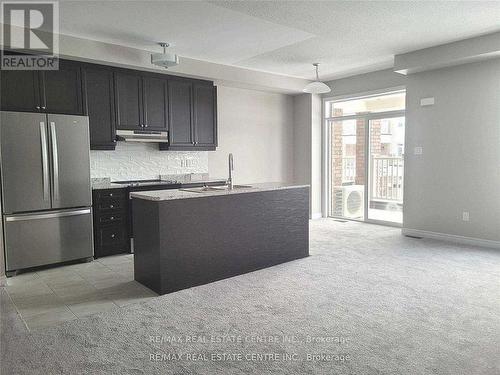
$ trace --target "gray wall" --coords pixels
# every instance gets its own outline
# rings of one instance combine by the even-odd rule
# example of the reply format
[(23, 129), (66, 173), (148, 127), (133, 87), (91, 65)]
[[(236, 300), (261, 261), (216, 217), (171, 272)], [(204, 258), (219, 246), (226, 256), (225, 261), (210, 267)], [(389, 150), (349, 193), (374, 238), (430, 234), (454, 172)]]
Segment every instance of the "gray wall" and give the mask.
[[(403, 76), (388, 70), (369, 73), (328, 82), (334, 92), (323, 96), (346, 96), (400, 86), (406, 86), (407, 94), (404, 228), (495, 241), (500, 241), (500, 59), (467, 64)], [(420, 98), (435, 97), (435, 106), (420, 107)], [(470, 222), (462, 221), (462, 211), (470, 211)], [(414, 155), (414, 146), (423, 146), (423, 155)]]
[(311, 213), (313, 218), (318, 218), (322, 216), (322, 185), (323, 187), (322, 178), (322, 155), (323, 151), (322, 146), (322, 129), (323, 125), (322, 118), (322, 101), (320, 95), (312, 95), (311, 124), (311, 189)]
[[(407, 82), (407, 113), (404, 227), (414, 229), (491, 240), (500, 240), (500, 59), (408, 75)], [(427, 107), (419, 106), (422, 97), (435, 97), (435, 105)], [(470, 211), (470, 222), (462, 222), (462, 211)], [(414, 146), (423, 146), (423, 154), (419, 156), (413, 154)]]
[(301, 94), (293, 97), (294, 102), (294, 151), (293, 155), (294, 171), (294, 182), (301, 184), (310, 184), (311, 176), (311, 160), (312, 156), (310, 151), (311, 137), (311, 94)]
[(388, 69), (367, 73), (326, 82), (332, 89), (332, 93), (324, 94), (323, 97), (332, 97), (350, 95), (354, 95), (367, 92), (402, 86), (406, 85), (406, 76), (393, 72), (392, 69)]
[(222, 86), (218, 86), (218, 137), (219, 145), (216, 152), (208, 152), (208, 165), (210, 177), (228, 177), (228, 153), (234, 153), (234, 182), (238, 184), (243, 183), (266, 182), (291, 182), (293, 177), (293, 98), (289, 95), (273, 93)]
[(300, 184), (306, 184), (310, 185), (310, 216), (313, 218), (321, 217), (322, 173), (322, 138), (321, 127), (322, 123), (321, 118), (321, 99), (318, 95), (304, 94), (300, 94), (293, 97), (294, 111), (294, 123), (293, 121), (294, 132), (293, 165), (294, 169), (294, 182)]

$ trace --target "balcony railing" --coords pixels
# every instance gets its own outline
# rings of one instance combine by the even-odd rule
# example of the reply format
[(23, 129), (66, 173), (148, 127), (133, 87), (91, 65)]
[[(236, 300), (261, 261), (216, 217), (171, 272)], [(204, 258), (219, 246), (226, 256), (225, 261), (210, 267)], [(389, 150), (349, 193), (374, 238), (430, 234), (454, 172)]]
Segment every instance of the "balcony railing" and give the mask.
[(342, 183), (346, 183), (353, 182), (355, 181), (356, 173), (356, 159), (353, 155), (352, 157), (343, 157), (342, 160)]
[(404, 161), (403, 157), (374, 156), (371, 161), (372, 165), (372, 184), (371, 199), (377, 199), (391, 201), (397, 201), (402, 202), (403, 198), (403, 183)]

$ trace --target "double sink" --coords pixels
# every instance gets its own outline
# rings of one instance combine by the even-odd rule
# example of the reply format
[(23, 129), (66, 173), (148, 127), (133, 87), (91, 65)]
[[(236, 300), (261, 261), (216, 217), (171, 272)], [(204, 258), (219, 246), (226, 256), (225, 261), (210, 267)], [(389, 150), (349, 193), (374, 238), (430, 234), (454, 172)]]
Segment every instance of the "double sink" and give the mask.
[(249, 185), (233, 185), (232, 189), (228, 185), (225, 185), (221, 186), (207, 186), (192, 188), (183, 188), (178, 190), (197, 193), (206, 193), (220, 191), (226, 191), (244, 189), (249, 189), (253, 187)]

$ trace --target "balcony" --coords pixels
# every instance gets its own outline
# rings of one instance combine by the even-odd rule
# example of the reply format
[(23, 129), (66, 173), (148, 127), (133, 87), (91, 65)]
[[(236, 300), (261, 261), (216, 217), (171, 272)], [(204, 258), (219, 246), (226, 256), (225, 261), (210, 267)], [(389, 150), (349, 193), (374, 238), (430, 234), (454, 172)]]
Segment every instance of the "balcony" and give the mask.
[(390, 202), (398, 202), (402, 203), (403, 199), (403, 185), (404, 157), (373, 156), (371, 160), (372, 181), (371, 188), (371, 199), (376, 200), (380, 200)]
[[(403, 156), (383, 156), (377, 155), (371, 157), (370, 164), (369, 205), (368, 210), (369, 219), (375, 220), (402, 223), (402, 218), (403, 197), (404, 183), (404, 160)], [(355, 156), (344, 157), (342, 159), (342, 185), (363, 185), (364, 176), (357, 176), (356, 164), (357, 164)], [(361, 159), (358, 165), (364, 165)]]

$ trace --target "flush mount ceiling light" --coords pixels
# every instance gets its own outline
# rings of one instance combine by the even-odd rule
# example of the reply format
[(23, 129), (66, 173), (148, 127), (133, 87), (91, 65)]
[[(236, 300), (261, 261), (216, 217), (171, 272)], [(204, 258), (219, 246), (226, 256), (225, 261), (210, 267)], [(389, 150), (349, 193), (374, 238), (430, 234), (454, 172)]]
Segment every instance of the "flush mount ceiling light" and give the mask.
[(165, 42), (161, 42), (157, 43), (163, 48), (163, 53), (155, 53), (151, 54), (151, 63), (158, 66), (162, 67), (167, 68), (175, 66), (179, 64), (179, 56), (175, 54), (166, 52), (166, 48), (170, 46), (170, 44)]
[(305, 86), (303, 90), (303, 92), (307, 93), (316, 94), (320, 94), (327, 93), (331, 91), (330, 87), (324, 83), (319, 81), (318, 69), (319, 63), (315, 63), (311, 64), (315, 67), (316, 73), (316, 81), (312, 82)]

